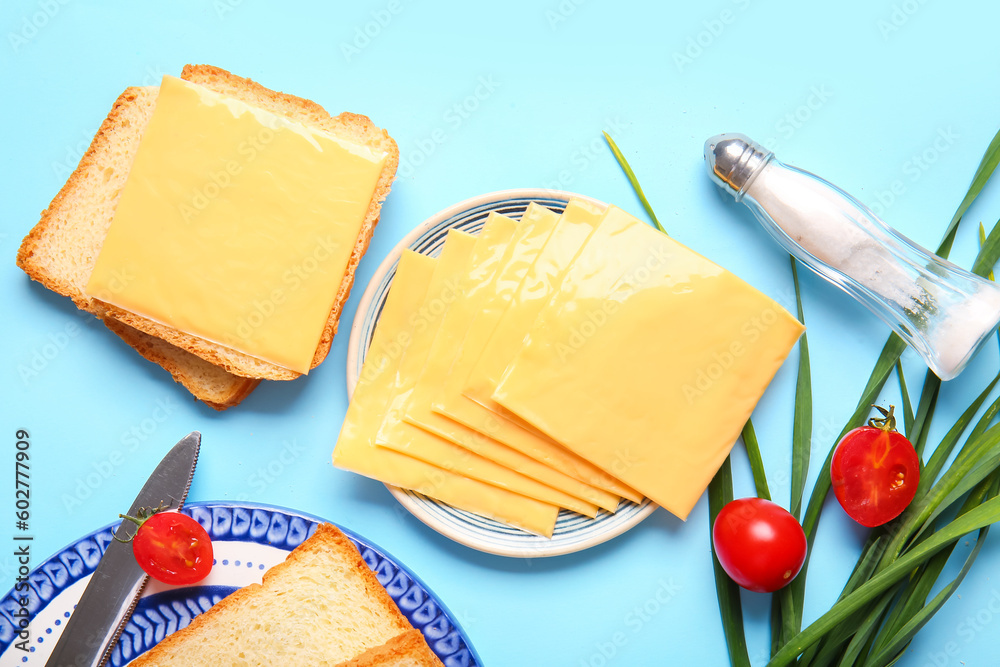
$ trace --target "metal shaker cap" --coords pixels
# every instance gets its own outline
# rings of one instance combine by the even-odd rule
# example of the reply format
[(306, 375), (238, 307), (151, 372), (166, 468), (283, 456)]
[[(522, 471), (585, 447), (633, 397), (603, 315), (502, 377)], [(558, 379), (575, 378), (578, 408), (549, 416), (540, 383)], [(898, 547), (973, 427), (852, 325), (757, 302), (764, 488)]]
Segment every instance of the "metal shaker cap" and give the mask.
[(745, 191), (767, 163), (773, 158), (773, 153), (743, 134), (735, 133), (723, 133), (706, 140), (705, 149), (706, 166), (713, 181), (734, 196), (736, 201), (740, 201)]

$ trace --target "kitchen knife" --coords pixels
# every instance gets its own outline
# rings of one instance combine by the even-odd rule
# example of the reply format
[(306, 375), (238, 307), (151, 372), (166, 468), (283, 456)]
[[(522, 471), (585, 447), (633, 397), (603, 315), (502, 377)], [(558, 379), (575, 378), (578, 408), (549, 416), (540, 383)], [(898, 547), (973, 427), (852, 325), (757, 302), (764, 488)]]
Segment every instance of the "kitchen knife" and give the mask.
[[(99, 667), (105, 664), (133, 611), (148, 577), (136, 562), (131, 544), (112, 540), (108, 546), (46, 663), (46, 667)], [(196, 431), (186, 436), (168, 452), (145, 483), (128, 512), (135, 517), (140, 508), (154, 508), (162, 505), (176, 510), (181, 508), (187, 496), (200, 448), (201, 434)], [(124, 520), (114, 534), (120, 539), (129, 539), (129, 529)]]

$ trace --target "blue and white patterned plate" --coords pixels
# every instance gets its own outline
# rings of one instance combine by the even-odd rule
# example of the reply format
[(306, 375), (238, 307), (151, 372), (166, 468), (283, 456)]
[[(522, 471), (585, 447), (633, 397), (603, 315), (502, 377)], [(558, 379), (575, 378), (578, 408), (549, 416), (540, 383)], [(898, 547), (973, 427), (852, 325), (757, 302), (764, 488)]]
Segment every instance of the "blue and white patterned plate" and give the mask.
[[(182, 511), (196, 519), (211, 535), (216, 563), (209, 577), (195, 586), (168, 586), (150, 580), (108, 663), (115, 667), (127, 664), (148, 649), (238, 588), (260, 581), (265, 570), (283, 561), (289, 552), (311, 535), (322, 518), (272, 506), (223, 502), (190, 502)], [(18, 598), (25, 594), (11, 591), (0, 601), (0, 665), (43, 665), (111, 539), (117, 522), (83, 537), (37, 566), (29, 575), (28, 620), (30, 652), (26, 653), (16, 647)], [(432, 649), (448, 667), (473, 667), (483, 664), (452, 614), (421, 581), (401, 563), (357, 534), (342, 529), (412, 625), (422, 631)]]
[[(541, 557), (572, 553), (604, 542), (635, 526), (655, 510), (657, 506), (647, 499), (640, 504), (623, 501), (615, 514), (601, 511), (595, 520), (567, 511), (560, 512), (552, 538), (541, 537), (453, 507), (408, 490), (388, 486), (389, 490), (404, 507), (427, 525), (455, 541), (484, 552), (513, 557)], [(535, 202), (561, 213), (571, 198), (583, 199), (603, 207), (605, 204), (591, 198), (562, 191), (535, 189), (519, 189), (495, 192), (463, 201), (440, 212), (425, 221), (405, 237), (384, 260), (375, 273), (361, 299), (352, 327), (347, 356), (347, 386), (349, 396), (353, 392), (403, 250), (407, 248), (431, 256), (439, 255), (449, 229), (455, 229), (477, 235), (491, 211), (519, 220), (529, 204)]]

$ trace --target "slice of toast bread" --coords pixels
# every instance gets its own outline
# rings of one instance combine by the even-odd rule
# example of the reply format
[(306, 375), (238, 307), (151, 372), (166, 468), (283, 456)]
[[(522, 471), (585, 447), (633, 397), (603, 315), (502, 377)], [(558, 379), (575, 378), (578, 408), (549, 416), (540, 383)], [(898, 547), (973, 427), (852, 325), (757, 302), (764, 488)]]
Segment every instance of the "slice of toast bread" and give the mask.
[[(85, 288), (109, 226), (144, 129), (155, 108), (157, 88), (128, 88), (117, 100), (76, 169), (21, 245), (16, 262), (31, 278), (72, 299), (77, 306), (98, 316), (116, 333), (146, 357), (164, 367), (195, 396), (218, 410), (233, 406), (251, 392), (261, 378), (288, 380), (299, 374), (150, 321), (86, 296)], [(388, 156), (312, 362), (315, 368), (327, 355), (344, 305), (350, 293), (356, 268), (367, 247), (398, 164), (398, 152), (394, 140), (364, 117), (347, 113), (331, 118), (318, 104), (271, 90), (213, 66), (185, 66), (181, 77), (273, 112), (385, 151)], [(213, 370), (199, 361), (199, 357), (217, 367)]]
[[(84, 292), (103, 239), (112, 220), (118, 194), (123, 186), (144, 127), (152, 114), (157, 94), (156, 87), (129, 88), (117, 99), (76, 169), (42, 215), (40, 221), (23, 241), (17, 257), (17, 264), (32, 278), (52, 290), (73, 300), (76, 306), (99, 317), (97, 306)], [(233, 375), (183, 350), (114, 320), (101, 318), (108, 327), (146, 358), (160, 365), (197, 398), (218, 410), (236, 405), (256, 387), (259, 381)]]
[(186, 388), (197, 398), (216, 410), (224, 410), (238, 404), (256, 388), (260, 380), (234, 375), (195, 355), (158, 338), (137, 330), (112, 318), (105, 318), (104, 324), (148, 360), (159, 365), (169, 372), (175, 380)]
[(321, 524), (313, 535), (290, 553), (286, 560), (266, 572), (260, 585), (254, 584), (236, 591), (193, 620), (188, 626), (169, 635), (130, 664), (134, 667), (197, 665), (208, 667), (238, 665), (336, 665), (353, 659), (413, 629), (367, 566), (354, 546), (342, 532), (330, 524)]
[(383, 645), (370, 649), (354, 659), (342, 663), (336, 667), (442, 667), (443, 664), (430, 648), (419, 630), (414, 629), (405, 632), (390, 640)]

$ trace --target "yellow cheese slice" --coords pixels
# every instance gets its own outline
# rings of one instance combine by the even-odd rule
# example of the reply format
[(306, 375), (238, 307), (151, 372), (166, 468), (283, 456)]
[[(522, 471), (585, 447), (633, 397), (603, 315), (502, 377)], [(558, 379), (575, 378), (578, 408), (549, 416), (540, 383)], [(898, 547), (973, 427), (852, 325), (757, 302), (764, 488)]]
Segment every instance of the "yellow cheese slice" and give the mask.
[[(436, 421), (444, 422), (444, 428), (422, 425), (417, 427), (463, 448), (569, 495), (578, 500), (563, 499), (562, 506), (592, 516), (596, 513), (596, 505), (614, 512), (620, 498), (582, 482), (519, 451), (502, 444), (472, 429), (432, 413)], [(501, 215), (490, 215), (479, 236), (469, 271), (459, 283), (457, 299), (442, 317), (442, 324), (467, 305), (467, 295), (482, 289), (495, 269), (516, 227), (515, 222)], [(407, 453), (444, 468), (452, 469), (458, 465), (455, 460), (468, 460), (468, 452), (460, 454), (437, 445), (433, 447), (412, 447), (409, 437), (389, 437), (387, 433), (378, 444), (384, 447)], [(446, 371), (451, 359), (442, 353), (452, 351), (450, 346), (442, 341), (439, 328), (425, 365), (436, 365), (441, 373)], [(428, 407), (431, 399), (426, 396), (423, 401)]]
[(85, 291), (90, 295), (157, 322), (300, 373), (308, 371), (358, 237), (386, 156), (175, 77), (165, 76), (161, 84), (154, 112), (144, 133), (110, 227)]
[(556, 228), (560, 217), (544, 207), (531, 204), (522, 219), (521, 238), (513, 242), (502, 259), (492, 280), (461, 301), (461, 310), (442, 327), (443, 340), (437, 345), (435, 356), (440, 355), (437, 365), (426, 367), (415, 398), (408, 404), (406, 420), (438, 433), (449, 433), (449, 423), (458, 422), (602, 491), (602, 495), (593, 497), (594, 503), (613, 512), (621, 496), (639, 503), (641, 495), (547, 437), (487, 411), (461, 393), (462, 385), (479, 353), (491, 334), (497, 321), (523, 278)]
[(552, 235), (512, 296), (510, 303), (500, 318), (490, 339), (478, 355), (478, 359), (463, 384), (463, 394), (491, 411), (502, 413), (503, 408), (491, 398), (503, 373), (520, 348), (523, 339), (562, 276), (603, 218), (605, 209), (581, 200), (571, 200), (567, 206)]
[(418, 323), (414, 319), (414, 305), (423, 302), (437, 261), (409, 251), (404, 251), (345, 417), (342, 429), (333, 453), (333, 464), (392, 485), (410, 489), (468, 511), (506, 523), (540, 535), (551, 536), (558, 514), (558, 507), (450, 472), (397, 452), (375, 446), (374, 438), (382, 422), (389, 385), (398, 367), (400, 356)]
[[(502, 419), (491, 418), (475, 430), (431, 411), (431, 401), (444, 383), (466, 331), (474, 318), (479, 302), (488, 298), (494, 289), (497, 269), (508, 261), (509, 248), (514, 245), (536, 243), (540, 232), (532, 230), (535, 225), (550, 222), (559, 217), (548, 209), (532, 205), (524, 215), (516, 236), (508, 246), (498, 247), (463, 279), (460, 289), (461, 297), (450, 308), (432, 345), (428, 360), (406, 407), (406, 421), (499, 463), (510, 467), (556, 488), (611, 512), (617, 509), (620, 498), (614, 494), (580, 479), (574, 468), (559, 467), (539, 458), (530, 446), (516, 447), (497, 441), (501, 434), (497, 429), (503, 429)], [(607, 478), (605, 474), (590, 464), (567, 452), (560, 446), (552, 442), (551, 447), (565, 452), (567, 458), (577, 459), (596, 478)], [(500, 216), (491, 213), (490, 220)]]
[(456, 444), (401, 420), (405, 404), (426, 361), (431, 343), (449, 304), (456, 299), (456, 281), (463, 272), (468, 272), (469, 265), (489, 253), (495, 235), (488, 229), (478, 238), (456, 230), (449, 231), (435, 271), (423, 302), (415, 310), (417, 316), (405, 351), (402, 355), (387, 394), (383, 420), (375, 441), (377, 446), (386, 446), (447, 470), (592, 517), (596, 516), (597, 507), (532, 479)]
[(802, 332), (802, 325), (773, 301), (727, 271), (614, 207), (563, 279), (555, 296), (542, 310), (518, 354), (507, 369), (493, 398), (544, 432), (644, 494), (682, 519), (686, 518), (730, 450), (764, 390)]

